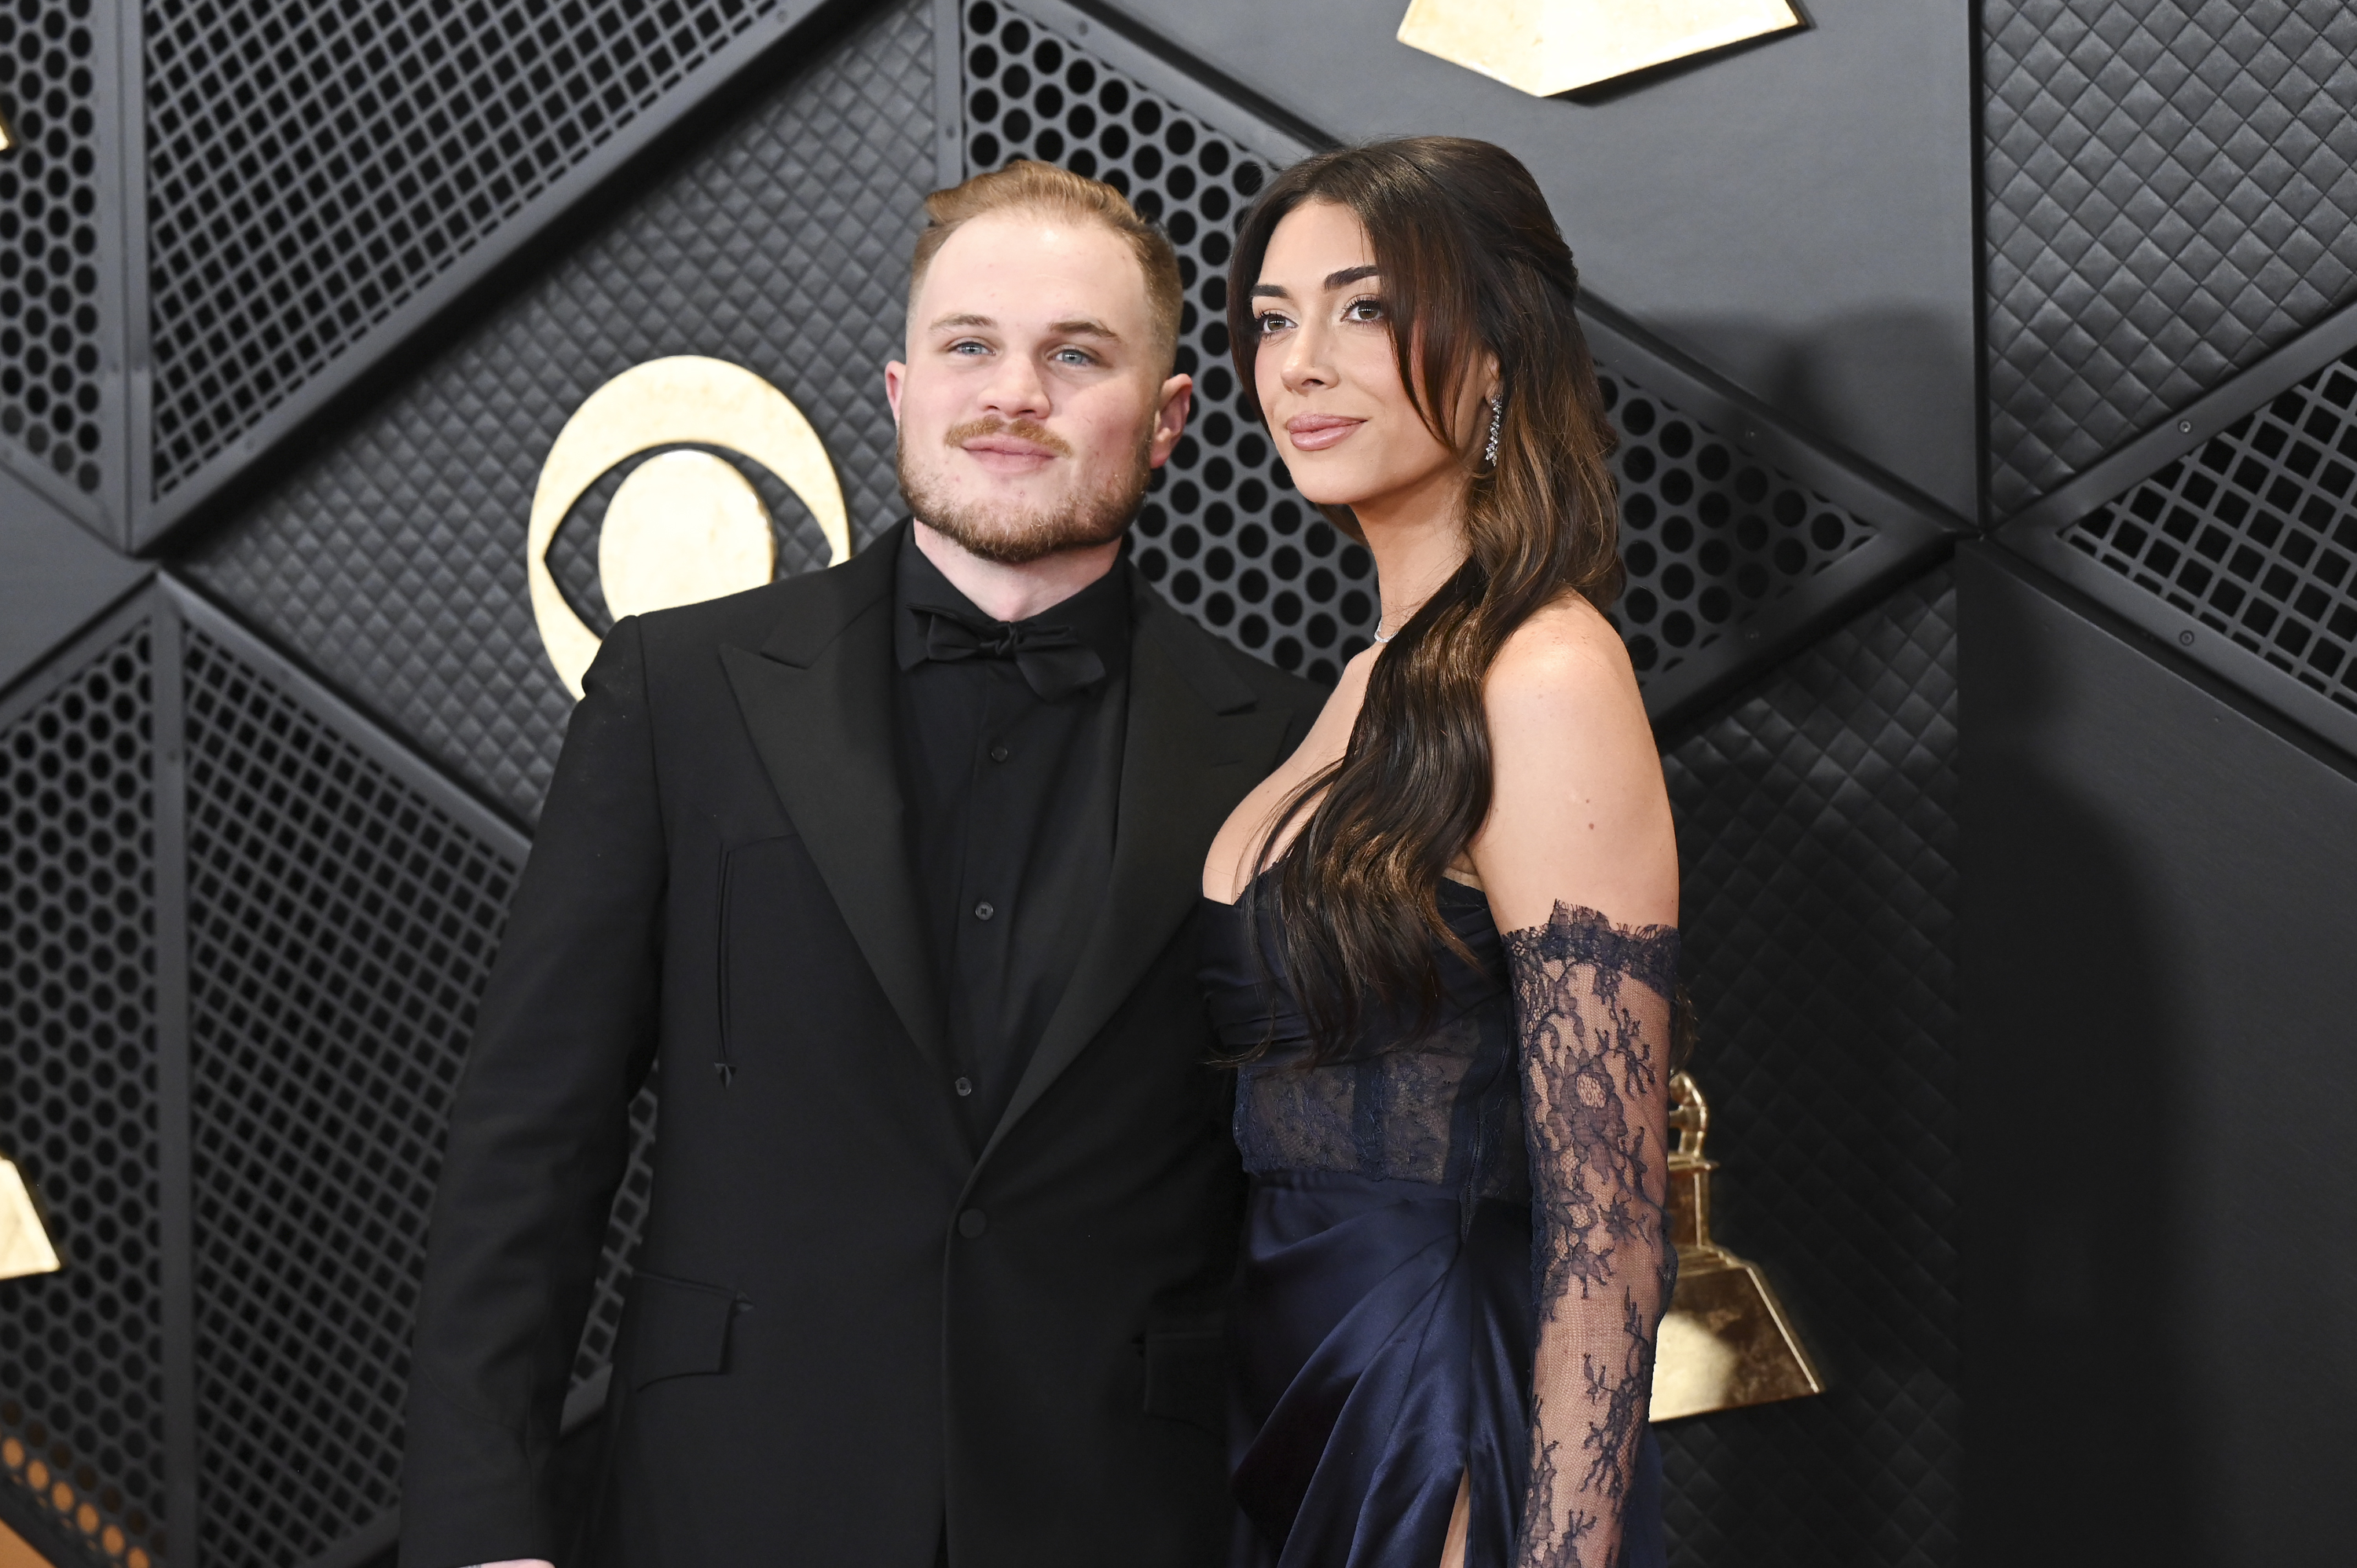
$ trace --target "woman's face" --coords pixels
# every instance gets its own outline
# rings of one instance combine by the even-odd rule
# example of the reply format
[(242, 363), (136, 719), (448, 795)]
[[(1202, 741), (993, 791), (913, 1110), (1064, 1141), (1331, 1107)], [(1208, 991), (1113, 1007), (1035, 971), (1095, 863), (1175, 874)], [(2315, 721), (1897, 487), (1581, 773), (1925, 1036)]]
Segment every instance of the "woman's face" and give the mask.
[[(1290, 211), (1275, 227), (1253, 290), (1257, 387), (1263, 413), (1297, 489), (1313, 503), (1381, 513), (1401, 505), (1447, 504), (1468, 478), (1456, 451), (1436, 438), (1411, 404), (1399, 372), (1372, 245), (1355, 212), (1336, 203), (1307, 202)], [(1465, 378), (1452, 423), (1468, 438), (1480, 426), (1493, 371)]]

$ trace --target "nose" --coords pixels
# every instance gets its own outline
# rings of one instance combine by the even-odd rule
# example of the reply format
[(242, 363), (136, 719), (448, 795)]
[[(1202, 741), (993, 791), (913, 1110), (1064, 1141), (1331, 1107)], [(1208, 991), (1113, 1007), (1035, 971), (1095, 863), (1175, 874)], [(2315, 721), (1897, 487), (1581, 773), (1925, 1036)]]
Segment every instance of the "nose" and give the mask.
[(1004, 353), (981, 393), (981, 408), (1010, 423), (1018, 419), (1043, 420), (1052, 413), (1052, 400), (1038, 366), (1027, 354)]
[(1330, 326), (1322, 320), (1315, 317), (1300, 325), (1286, 337), (1281, 351), (1280, 375), (1286, 389), (1298, 396), (1333, 386), (1339, 381), (1329, 356), (1332, 341)]

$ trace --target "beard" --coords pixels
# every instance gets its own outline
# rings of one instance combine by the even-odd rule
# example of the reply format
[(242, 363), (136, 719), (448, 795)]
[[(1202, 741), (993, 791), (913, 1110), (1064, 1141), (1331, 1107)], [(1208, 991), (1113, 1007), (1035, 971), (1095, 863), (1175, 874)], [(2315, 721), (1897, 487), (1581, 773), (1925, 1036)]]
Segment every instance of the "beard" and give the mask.
[[(916, 517), (975, 556), (1001, 564), (1020, 565), (1060, 553), (1103, 545), (1119, 540), (1140, 505), (1151, 478), (1150, 427), (1142, 435), (1128, 463), (1102, 472), (1066, 500), (1048, 507), (958, 499), (910, 460), (904, 432), (896, 455), (897, 473), (902, 496)], [(1033, 421), (990, 418), (956, 424), (944, 436), (944, 447), (955, 448), (970, 439), (1002, 432), (1070, 456), (1070, 444)]]

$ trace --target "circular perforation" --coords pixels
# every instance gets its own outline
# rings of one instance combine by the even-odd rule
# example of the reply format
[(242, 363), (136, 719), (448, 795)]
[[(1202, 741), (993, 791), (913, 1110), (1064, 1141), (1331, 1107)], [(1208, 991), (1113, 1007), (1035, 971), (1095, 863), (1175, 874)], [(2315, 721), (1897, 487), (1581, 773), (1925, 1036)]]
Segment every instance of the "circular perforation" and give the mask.
[(0, 108), (8, 114), (18, 145), (0, 157), (0, 435), (84, 491), (96, 491), (102, 480), (101, 369), (93, 61), (90, 0), (0, 0)]
[(0, 735), (0, 1152), (15, 1161), (43, 1198), (62, 1272), (5, 1282), (0, 1342), (0, 1482), (35, 1493), (63, 1527), (120, 1562), (163, 1554), (163, 1422), (156, 1128), (152, 714), (149, 639), (145, 628), (114, 642)]

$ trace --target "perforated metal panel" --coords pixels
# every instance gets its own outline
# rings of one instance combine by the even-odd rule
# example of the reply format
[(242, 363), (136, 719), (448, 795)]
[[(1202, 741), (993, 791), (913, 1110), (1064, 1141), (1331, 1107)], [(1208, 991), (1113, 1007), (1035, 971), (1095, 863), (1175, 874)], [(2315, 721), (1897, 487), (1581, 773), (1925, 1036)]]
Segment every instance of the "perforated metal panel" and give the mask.
[(306, 1558), (395, 1502), (404, 1378), (427, 1214), (450, 1098), (519, 866), (389, 774), (206, 632), (190, 633), (187, 660), (191, 1007), (201, 1523), (198, 1546), (206, 1562), (288, 1562)]
[(0, 5), (0, 104), (21, 145), (0, 158), (0, 437), (85, 493), (100, 489), (103, 463), (122, 460), (102, 414), (98, 202), (100, 143), (91, 0), (8, 0)]
[[(511, 834), (488, 835), (384, 761), (219, 619), (206, 617), (187, 637), (188, 830), (200, 1554), (206, 1563), (302, 1562), (354, 1533), (396, 1503), (402, 1405), (425, 1231), (449, 1105), (522, 858)], [(585, 1380), (608, 1361), (619, 1316), (622, 1257), (635, 1244), (651, 1186), (651, 1096), (633, 1109), (637, 1140), (577, 1369)]]
[(1992, 492), (1999, 510), (2014, 511), (2357, 295), (2357, 14), (2341, 0), (1991, 0), (1983, 9)]
[[(536, 814), (572, 702), (549, 667), (525, 597), (522, 553), (531, 493), (549, 443), (581, 400), (613, 374), (662, 354), (703, 353), (748, 366), (794, 398), (822, 435), (842, 479), (856, 541), (863, 542), (900, 517), (880, 367), (899, 351), (907, 260), (934, 176), (932, 34), (929, 7), (909, 2), (880, 11), (593, 236), (199, 553), (193, 573), (437, 760), (522, 818)], [(565, 548), (594, 562), (594, 533), (567, 524)], [(824, 547), (803, 538), (783, 564), (824, 558)]]
[(210, 5), (145, 5), (155, 493), (166, 494), (645, 108), (772, 7), (768, 0), (583, 0), (562, 5), (505, 0), (459, 6), (409, 0), (356, 6), (335, 0), (228, 0)]
[(1957, 1078), (1954, 593), (1945, 567), (1892, 596), (1770, 676), (1724, 716), (1663, 756), (1684, 859), (1683, 919), (1689, 984), (1700, 1010), (1703, 1037), (1692, 1068), (1713, 1106), (1714, 1229), (1721, 1244), (1770, 1267), (1835, 1384), (1826, 1395), (1664, 1425), (1674, 1562), (1699, 1568), (1819, 1568), (1830, 1563), (1939, 1568), (1959, 1563), (1960, 1410), (1957, 1393)]
[(0, 1283), (0, 1484), (38, 1499), (63, 1532), (121, 1562), (165, 1555), (164, 1403), (156, 1084), (156, 935), (151, 635), (136, 624), (65, 658), (66, 675), (45, 694), (0, 721), (0, 1153), (15, 1160), (43, 1197), (64, 1272)]
[[(1371, 558), (1302, 503), (1232, 373), (1224, 313), (1231, 231), (1268, 173), (1232, 125), (1211, 124), (1111, 65), (1055, 13), (979, 0), (963, 10), (967, 158), (973, 172), (1028, 156), (1113, 183), (1171, 234), (1189, 294), (1178, 368), (1198, 377), (1197, 413), (1138, 520), (1135, 561), (1171, 600), (1209, 629), (1279, 665), (1331, 682), (1341, 660), (1367, 646), (1377, 610)], [(1637, 385), (1625, 367), (1609, 367), (1603, 383), (1624, 439), (1612, 462), (1621, 487), (1629, 591), (1613, 612), (1642, 681), (1671, 670), (1871, 537), (1877, 530)]]
[(1621, 499), (1621, 553), (1629, 578), (1621, 598), (1607, 614), (1625, 639), (1641, 682), (1671, 670), (1867, 542), (1877, 531), (1854, 514), (1759, 460), (1619, 371), (1600, 375), (1601, 387), (1622, 439), (1611, 460)]
[(2357, 670), (2349, 657), (2357, 639), (2357, 353), (2307, 379), (2064, 532), (2064, 541), (2110, 571), (2246, 649), (2352, 713), (2357, 713)]

